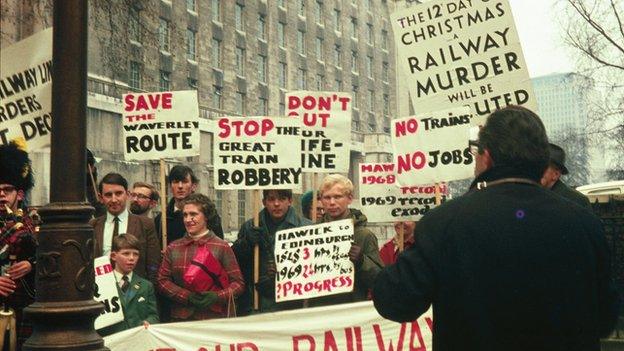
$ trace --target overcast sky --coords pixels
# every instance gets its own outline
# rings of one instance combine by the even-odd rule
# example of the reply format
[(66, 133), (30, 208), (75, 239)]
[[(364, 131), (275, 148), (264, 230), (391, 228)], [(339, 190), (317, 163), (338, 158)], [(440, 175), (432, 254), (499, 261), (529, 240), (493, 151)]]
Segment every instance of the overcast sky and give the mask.
[(554, 6), (557, 0), (509, 0), (515, 20), (521, 43), (531, 78), (558, 72), (569, 72), (574, 70), (574, 62), (569, 56), (569, 51), (565, 49), (561, 36), (559, 27), (558, 18)]

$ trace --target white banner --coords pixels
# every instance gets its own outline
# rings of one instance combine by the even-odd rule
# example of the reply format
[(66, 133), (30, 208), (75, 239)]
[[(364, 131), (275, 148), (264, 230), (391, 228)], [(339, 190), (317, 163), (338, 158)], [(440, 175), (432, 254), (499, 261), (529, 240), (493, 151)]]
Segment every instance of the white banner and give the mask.
[[(415, 222), (431, 209), (436, 207), (436, 196), (435, 185), (405, 186), (399, 186), (396, 181), (395, 165), (391, 163), (361, 163), (360, 167), (359, 178), (360, 209), (366, 216), (369, 222), (393, 222), (409, 220)], [(448, 186), (442, 182), (439, 186), (441, 203), (445, 201), (448, 193)]]
[(117, 285), (109, 256), (103, 256), (95, 259), (94, 261), (96, 290), (94, 294), (94, 299), (100, 302), (104, 305), (105, 309), (100, 316), (96, 318), (94, 325), (97, 330), (115, 324), (124, 320), (123, 312), (120, 299), (118, 294)]
[(422, 114), (416, 116), (393, 120), (391, 127), (391, 137), (398, 184), (407, 186), (421, 184), (427, 185), (438, 182), (463, 179), (472, 177), (474, 172), (474, 158), (468, 146), (471, 115), (466, 107), (452, 109)]
[(197, 97), (197, 91), (191, 91), (157, 92), (140, 94), (136, 93), (123, 94), (123, 121), (124, 153), (126, 160), (154, 160), (164, 158), (189, 157), (199, 155), (200, 147), (199, 112)]
[(300, 164), (304, 172), (327, 173), (345, 173), (349, 172), (352, 106), (351, 94), (339, 92), (297, 91), (286, 94), (287, 116), (298, 119), (302, 127), (298, 134), (302, 137), (301, 143)]
[(524, 106), (535, 111), (537, 105), (508, 0), (495, 1), (435, 0), (392, 13), (391, 19), (398, 55), (398, 76), (410, 81), (409, 90), (414, 108), (417, 113), (445, 109), (462, 105), (468, 106), (477, 117), (472, 120), (473, 125), (482, 125), (487, 115), (495, 110), (511, 104)]
[(298, 121), (286, 118), (254, 117), (222, 117), (217, 122), (217, 128), (213, 134), (214, 166), (215, 170), (214, 183), (215, 189), (226, 190), (259, 189), (290, 189), (300, 192), (302, 179), (297, 146), (301, 138), (294, 131), (300, 130)]
[(198, 350), (207, 351), (357, 351), (381, 350), (406, 351), (411, 350), (432, 351), (432, 316), (430, 310), (415, 321), (400, 324), (384, 319), (377, 314), (371, 302), (357, 303), (262, 314), (247, 317), (166, 324), (151, 324), (147, 329), (141, 326), (104, 338), (105, 344), (112, 351)]
[(52, 104), (51, 100), (52, 90), (52, 28), (48, 28), (10, 46), (2, 48), (0, 58), (0, 145), (6, 144), (11, 140), (18, 137), (23, 137), (26, 141), (30, 151), (39, 149), (50, 145), (50, 137), (52, 122)]
[(331, 222), (279, 231), (276, 233), (275, 258), (277, 272), (276, 277), (276, 302), (311, 298), (353, 291), (354, 285), (354, 267), (348, 255), (353, 239), (354, 227), (351, 219)]

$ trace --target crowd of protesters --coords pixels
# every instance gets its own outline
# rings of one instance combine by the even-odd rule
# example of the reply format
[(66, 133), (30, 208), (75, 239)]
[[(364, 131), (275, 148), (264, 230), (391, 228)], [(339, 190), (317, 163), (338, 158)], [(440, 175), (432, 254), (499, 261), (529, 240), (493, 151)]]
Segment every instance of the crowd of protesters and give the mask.
[[(352, 181), (335, 173), (324, 178), (317, 192), (302, 195), (302, 214), (296, 213), (291, 190), (264, 190), (258, 219), (244, 222), (232, 247), (225, 240), (220, 217), (211, 198), (197, 192), (198, 180), (189, 166), (177, 165), (170, 170), (168, 180), (171, 197), (166, 208), (153, 219), (151, 213), (161, 195), (152, 184), (137, 182), (130, 188), (124, 176), (116, 173), (105, 174), (98, 183), (93, 155), (89, 152), (87, 196), (99, 212), (91, 222), (94, 230), (96, 255), (110, 255), (126, 320), (99, 331), (104, 335), (151, 323), (202, 320), (360, 301), (372, 298), (381, 316), (397, 321), (411, 321), (434, 305), (434, 350), (459, 350), (475, 344), (474, 350), (598, 350), (598, 340), (612, 331), (619, 309), (619, 298), (612, 281), (608, 251), (601, 222), (593, 215), (586, 199), (558, 179), (567, 172), (564, 150), (548, 142), (540, 117), (523, 107), (511, 106), (491, 114), (470, 147), (476, 159), (475, 179), (467, 193), (430, 211), (419, 222), (405, 221), (395, 223), (396, 236), (380, 247), (362, 212), (350, 207), (355, 193)], [(354, 291), (302, 301), (275, 302), (275, 233), (280, 230), (349, 218), (354, 222), (354, 238), (348, 255), (355, 268)], [(31, 328), (20, 312), (34, 299), (33, 277), (35, 261), (36, 235), (32, 221), (19, 205), (33, 184), (29, 157), (18, 142), (0, 146), (0, 213), (2, 274), (0, 278), (0, 296), (16, 313), (20, 343), (28, 337)], [(254, 280), (254, 247), (259, 247), (259, 279)], [(161, 216), (166, 216), (166, 246), (162, 242)], [(255, 292), (259, 295), (257, 307), (253, 303)]]

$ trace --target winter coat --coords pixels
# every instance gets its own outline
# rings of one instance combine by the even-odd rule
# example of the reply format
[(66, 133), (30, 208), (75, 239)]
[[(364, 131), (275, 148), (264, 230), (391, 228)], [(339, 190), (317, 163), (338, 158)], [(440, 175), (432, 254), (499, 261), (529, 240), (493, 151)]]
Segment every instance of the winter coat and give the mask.
[[(535, 184), (510, 181), (509, 177), (522, 177), (522, 171), (504, 168), (491, 168), (476, 179), (470, 192), (427, 213), (416, 228), (415, 245), (398, 257), (396, 264), (389, 266), (379, 274), (373, 290), (373, 298), (378, 312), (386, 318), (401, 322), (414, 320), (433, 304), (433, 349), (437, 351), (454, 350), (487, 350), (577, 351), (600, 350), (599, 337), (607, 335), (613, 327), (618, 313), (618, 298), (611, 276), (609, 252), (600, 220), (589, 212)], [(509, 182), (495, 183), (504, 178)]]
[(592, 210), (591, 205), (587, 197), (581, 193), (565, 184), (561, 180), (557, 180), (551, 189), (552, 191), (566, 199), (578, 205), (591, 211)]
[[(277, 231), (294, 228), (313, 224), (310, 220), (298, 216), (293, 208), (290, 207), (283, 221), (271, 233), (267, 225), (267, 216), (269, 215), (265, 208), (259, 212), (259, 226), (266, 235), (260, 243), (260, 265), (259, 269), (260, 275), (260, 280), (266, 289), (259, 289), (259, 312), (265, 312), (277, 311), (301, 307), (301, 301), (276, 303), (274, 290), (275, 282), (275, 277), (267, 277), (267, 267), (270, 262), (274, 262), (275, 234)], [(237, 306), (239, 316), (247, 315), (251, 313), (253, 306), (253, 292), (254, 288), (253, 271), (253, 246), (248, 239), (253, 229), (253, 219), (250, 219), (242, 225), (237, 238), (232, 247), (238, 261), (245, 280), (246, 288), (243, 294), (238, 300)]]

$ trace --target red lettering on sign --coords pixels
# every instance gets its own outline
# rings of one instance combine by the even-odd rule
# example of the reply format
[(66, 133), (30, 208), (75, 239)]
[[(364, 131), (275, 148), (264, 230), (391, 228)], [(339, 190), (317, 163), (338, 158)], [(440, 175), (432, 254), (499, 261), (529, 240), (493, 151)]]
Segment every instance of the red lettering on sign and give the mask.
[(395, 122), (395, 136), (398, 137), (404, 136), (408, 133), (413, 134), (414, 132), (415, 134), (418, 129), (418, 122), (415, 118), (411, 118), (406, 121), (399, 121)]
[(129, 94), (125, 96), (124, 101), (125, 105), (124, 110), (128, 112), (132, 111), (151, 110), (160, 108), (165, 109), (172, 109), (172, 93), (168, 92), (166, 93), (159, 93), (139, 95)]
[(385, 347), (385, 345), (380, 325), (376, 324), (373, 325), (373, 328), (376, 338), (378, 349), (383, 351), (402, 350), (403, 348), (403, 343), (405, 335), (405, 331), (406, 327), (405, 323), (402, 322), (397, 342), (395, 348), (392, 342), (392, 339), (388, 340), (388, 348)]
[[(292, 337), (293, 347), (293, 351), (315, 351), (315, 340), (312, 336), (307, 334), (302, 334), (304, 335), (297, 335)], [(299, 343), (302, 342), (306, 342), (306, 340), (308, 344), (308, 348), (304, 349), (302, 348), (300, 349)]]

